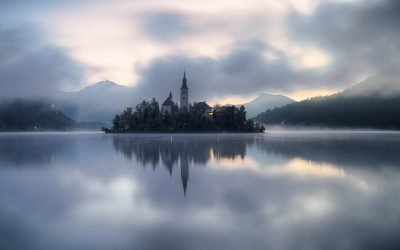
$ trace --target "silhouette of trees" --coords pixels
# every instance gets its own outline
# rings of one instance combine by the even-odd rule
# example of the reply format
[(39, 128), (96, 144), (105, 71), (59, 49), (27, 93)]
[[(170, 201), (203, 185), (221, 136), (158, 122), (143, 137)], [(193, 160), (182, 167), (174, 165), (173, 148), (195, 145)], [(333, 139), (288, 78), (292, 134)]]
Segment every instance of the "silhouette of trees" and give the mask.
[(63, 113), (56, 109), (55, 105), (49, 102), (38, 100), (14, 100), (10, 101), (3, 101), (0, 105), (0, 131), (23, 131), (46, 130), (64, 130), (73, 128), (78, 125), (74, 120), (68, 117)]
[(400, 127), (400, 118), (399, 114), (400, 108), (400, 100), (399, 96), (393, 97), (365, 96), (346, 96), (338, 94), (330, 96), (314, 98), (299, 102), (286, 105), (282, 107), (266, 111), (258, 115), (254, 120), (267, 124), (301, 125), (308, 126), (352, 127), (365, 127), (376, 128), (395, 129)]
[(143, 101), (134, 108), (126, 108), (121, 114), (117, 114), (112, 121), (113, 125), (111, 130), (106, 129), (106, 132), (262, 132), (266, 129), (262, 125), (256, 124), (251, 120), (246, 120), (246, 112), (244, 106), (238, 108), (234, 106), (215, 106), (213, 115), (209, 116), (204, 109), (198, 106), (191, 106), (188, 113), (179, 112), (178, 105), (174, 105), (171, 113), (161, 114), (159, 104), (154, 98), (149, 101)]

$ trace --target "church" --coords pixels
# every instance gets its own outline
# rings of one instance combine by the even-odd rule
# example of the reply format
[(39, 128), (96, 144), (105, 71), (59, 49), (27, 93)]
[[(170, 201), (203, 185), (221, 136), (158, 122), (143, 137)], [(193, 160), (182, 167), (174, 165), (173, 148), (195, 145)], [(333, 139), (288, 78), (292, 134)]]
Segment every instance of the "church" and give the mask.
[[(180, 90), (180, 100), (179, 111), (183, 113), (189, 112), (190, 108), (189, 99), (189, 89), (187, 84), (186, 73), (185, 71), (184, 73)], [(172, 97), (172, 92), (170, 92), (168, 97), (166, 99), (162, 104), (161, 110), (161, 114), (165, 115), (166, 113), (170, 114), (173, 112), (175, 104)], [(205, 101), (203, 102), (194, 103), (193, 106), (202, 110), (204, 110), (204, 115), (210, 118), (212, 117), (212, 107), (210, 107)]]

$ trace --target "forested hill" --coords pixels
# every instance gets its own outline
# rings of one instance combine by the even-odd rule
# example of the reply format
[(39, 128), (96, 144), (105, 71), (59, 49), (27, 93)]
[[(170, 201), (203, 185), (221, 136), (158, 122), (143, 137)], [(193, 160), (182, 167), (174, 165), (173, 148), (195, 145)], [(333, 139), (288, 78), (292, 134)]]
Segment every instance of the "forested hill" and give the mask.
[(343, 93), (325, 97), (319, 97), (306, 100), (296, 103), (289, 104), (285, 106), (264, 112), (258, 115), (255, 120), (264, 124), (285, 125), (317, 126), (332, 127), (348, 127), (352, 128), (356, 127), (371, 128), (396, 129), (400, 129), (400, 95), (382, 96), (358, 95), (360, 96), (348, 95)]
[(32, 131), (55, 130), (66, 130), (76, 126), (76, 122), (57, 109), (55, 105), (48, 101), (36, 100), (12, 100), (10, 101), (6, 101), (0, 102), (0, 131)]

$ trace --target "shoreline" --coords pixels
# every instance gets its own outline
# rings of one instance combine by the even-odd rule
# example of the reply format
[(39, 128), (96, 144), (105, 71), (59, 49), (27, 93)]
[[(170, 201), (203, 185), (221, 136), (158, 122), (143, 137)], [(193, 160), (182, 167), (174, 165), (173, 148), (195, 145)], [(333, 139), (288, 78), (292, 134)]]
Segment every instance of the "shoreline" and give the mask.
[(158, 132), (148, 131), (145, 131), (141, 132), (104, 132), (104, 134), (264, 134), (267, 132), (223, 132), (217, 131), (219, 132), (209, 131), (199, 132), (193, 131), (181, 132), (183, 131), (177, 132), (164, 132), (162, 131)]

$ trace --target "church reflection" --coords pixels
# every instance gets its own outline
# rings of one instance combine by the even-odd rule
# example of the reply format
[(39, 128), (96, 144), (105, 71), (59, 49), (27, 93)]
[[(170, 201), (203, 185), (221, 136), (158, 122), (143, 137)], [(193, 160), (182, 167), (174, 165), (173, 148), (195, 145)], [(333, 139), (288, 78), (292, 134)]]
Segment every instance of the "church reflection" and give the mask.
[(247, 145), (254, 143), (254, 138), (241, 138), (237, 140), (234, 138), (219, 136), (203, 138), (201, 137), (197, 138), (174, 136), (151, 137), (142, 138), (122, 136), (117, 135), (113, 137), (113, 145), (115, 150), (122, 153), (128, 159), (135, 160), (144, 167), (151, 167), (155, 169), (161, 166), (165, 167), (170, 174), (179, 166), (181, 174), (181, 178), (184, 195), (186, 195), (189, 177), (189, 171), (190, 167), (205, 167), (210, 160), (229, 159), (245, 158)]
[[(245, 159), (247, 152), (253, 156), (261, 153), (267, 159), (275, 159), (280, 155), (282, 160), (292, 164), (290, 170), (300, 172), (310, 172), (309, 166), (300, 166), (306, 162), (311, 162), (320, 168), (321, 164), (329, 166), (340, 174), (343, 169), (349, 171), (371, 169), (397, 169), (400, 158), (400, 142), (390, 134), (330, 134), (318, 134), (294, 135), (286, 135), (282, 136), (272, 135), (263, 137), (249, 136), (226, 136), (222, 135), (196, 136), (181, 135), (136, 136), (116, 135), (112, 137), (114, 150), (123, 154), (127, 159), (136, 160), (141, 166), (154, 168), (163, 167), (172, 175), (173, 171), (180, 171), (183, 190), (185, 196), (188, 187), (190, 168), (197, 167), (205, 167), (210, 160), (216, 161)], [(259, 162), (261, 167), (267, 167), (267, 162)], [(322, 168), (320, 170), (327, 174), (328, 169)]]

